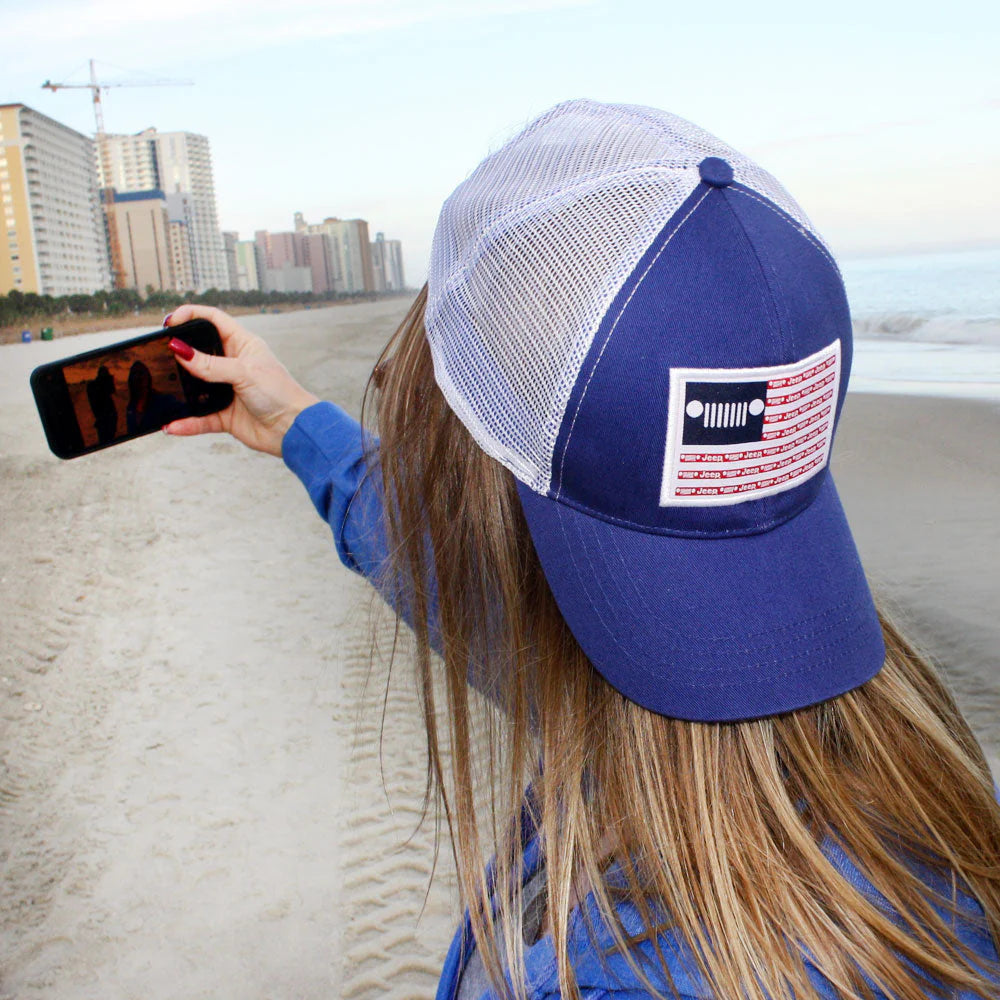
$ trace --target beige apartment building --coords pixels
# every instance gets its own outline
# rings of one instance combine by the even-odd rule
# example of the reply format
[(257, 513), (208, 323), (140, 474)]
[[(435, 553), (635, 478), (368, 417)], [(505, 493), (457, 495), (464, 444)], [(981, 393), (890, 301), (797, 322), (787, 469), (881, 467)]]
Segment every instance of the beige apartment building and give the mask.
[(94, 144), (90, 138), (22, 104), (0, 105), (0, 205), (3, 223), (0, 247), (0, 295), (16, 290), (56, 296), (79, 293), (86, 294), (110, 287), (109, 261), (95, 167)]
[(117, 277), (122, 288), (134, 288), (143, 293), (150, 287), (156, 290), (175, 290), (175, 285), (170, 248), (169, 222), (166, 201), (162, 192), (158, 190), (124, 193), (111, 192), (114, 201), (106, 200), (105, 209), (110, 239), (113, 245), (117, 242), (120, 273)]

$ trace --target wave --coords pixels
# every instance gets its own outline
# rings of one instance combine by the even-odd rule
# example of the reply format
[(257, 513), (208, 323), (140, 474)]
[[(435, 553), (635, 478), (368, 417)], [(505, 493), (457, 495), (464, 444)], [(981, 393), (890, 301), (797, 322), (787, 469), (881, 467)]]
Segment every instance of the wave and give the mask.
[(976, 345), (1000, 349), (1000, 316), (968, 316), (950, 313), (881, 312), (864, 314), (853, 318), (854, 336), (859, 339), (905, 341), (928, 343)]

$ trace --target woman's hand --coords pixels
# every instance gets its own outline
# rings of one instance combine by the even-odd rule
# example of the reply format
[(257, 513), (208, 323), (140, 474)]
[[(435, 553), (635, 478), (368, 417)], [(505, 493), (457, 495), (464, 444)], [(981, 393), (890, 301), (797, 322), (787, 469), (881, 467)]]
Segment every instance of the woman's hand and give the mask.
[(173, 327), (198, 317), (213, 322), (220, 334), (225, 356), (215, 356), (196, 351), (178, 339), (170, 344), (180, 364), (192, 374), (208, 382), (224, 382), (233, 385), (235, 399), (226, 409), (206, 416), (182, 418), (166, 425), (163, 430), (171, 435), (186, 436), (207, 433), (228, 432), (248, 447), (280, 457), (283, 437), (299, 413), (319, 400), (297, 383), (273, 354), (262, 339), (249, 333), (230, 316), (219, 309), (196, 305), (182, 305), (169, 316), (165, 325)]

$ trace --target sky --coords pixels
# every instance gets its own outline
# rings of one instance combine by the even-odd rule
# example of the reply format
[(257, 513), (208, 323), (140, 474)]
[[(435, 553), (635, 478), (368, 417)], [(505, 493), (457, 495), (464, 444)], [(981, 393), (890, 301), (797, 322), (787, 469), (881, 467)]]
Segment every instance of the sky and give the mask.
[(788, 188), (838, 254), (852, 256), (1000, 244), (1000, 5), (995, 0), (784, 2), (682, 4), (666, 0), (244, 0), (182, 0), (153, 4), (132, 0), (0, 0), (0, 103), (20, 102), (88, 134), (95, 128), (87, 90), (43, 91), (43, 81), (86, 83), (91, 57), (103, 82), (190, 80), (193, 85), (113, 87), (103, 97), (108, 132), (187, 130), (209, 136), (221, 228), (250, 239), (256, 230), (289, 231), (296, 210), (313, 222), (328, 216), (367, 218), (371, 231), (402, 240), (408, 285), (423, 282), (437, 213), (445, 197), (487, 153), (546, 108), (573, 96), (655, 106), (689, 118), (755, 159)]

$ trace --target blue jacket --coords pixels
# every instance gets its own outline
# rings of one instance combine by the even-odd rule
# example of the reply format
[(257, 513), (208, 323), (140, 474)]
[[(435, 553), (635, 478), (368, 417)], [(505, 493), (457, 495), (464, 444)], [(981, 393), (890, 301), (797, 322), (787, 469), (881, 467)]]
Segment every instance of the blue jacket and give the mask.
[[(284, 438), (283, 459), (303, 482), (320, 516), (330, 524), (339, 557), (347, 567), (375, 581), (387, 555), (378, 485), (366, 475), (360, 425), (331, 403), (318, 403), (302, 412)], [(649, 996), (625, 959), (612, 951), (613, 937), (598, 913), (593, 897), (589, 895), (570, 917), (568, 946), (582, 995), (589, 1000), (638, 1000)], [(525, 950), (526, 993), (533, 1000), (559, 996), (557, 966), (550, 936), (546, 935)], [(683, 998), (708, 998), (712, 996), (690, 957), (668, 931), (658, 939), (663, 953), (670, 961), (673, 981)], [(454, 1000), (462, 973), (474, 946), (467, 914), (446, 956), (437, 994), (438, 1000)], [(960, 939), (985, 961), (998, 962), (998, 954), (986, 928), (981, 907), (968, 895), (958, 897), (967, 918), (960, 921), (957, 928)], [(850, 883), (874, 901), (885, 900), (836, 844), (824, 844), (825, 853)], [(538, 840), (532, 829), (523, 830), (525, 881), (536, 873), (541, 862)], [(667, 983), (657, 971), (649, 943), (635, 949), (651, 960), (644, 965), (653, 984), (667, 992)], [(629, 904), (620, 904), (619, 911), (628, 932), (638, 934), (642, 929), (639, 915)], [(811, 976), (820, 996), (827, 1000), (841, 1000), (829, 982), (813, 971)], [(951, 888), (926, 872), (921, 877), (947, 897)], [(953, 1000), (971, 1000), (971, 995), (964, 993)]]

